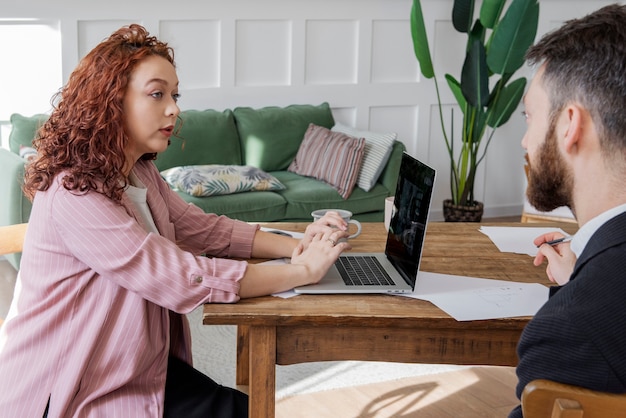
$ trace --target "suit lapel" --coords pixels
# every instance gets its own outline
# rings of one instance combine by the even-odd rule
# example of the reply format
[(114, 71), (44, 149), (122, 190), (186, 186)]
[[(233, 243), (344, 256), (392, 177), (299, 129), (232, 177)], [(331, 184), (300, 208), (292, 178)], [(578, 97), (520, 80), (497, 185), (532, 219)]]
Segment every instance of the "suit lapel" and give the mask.
[(575, 278), (578, 272), (588, 261), (601, 252), (614, 246), (622, 244), (626, 241), (626, 213), (622, 213), (608, 221), (603, 225), (594, 233), (585, 247), (580, 257), (577, 261), (572, 276), (572, 280)]

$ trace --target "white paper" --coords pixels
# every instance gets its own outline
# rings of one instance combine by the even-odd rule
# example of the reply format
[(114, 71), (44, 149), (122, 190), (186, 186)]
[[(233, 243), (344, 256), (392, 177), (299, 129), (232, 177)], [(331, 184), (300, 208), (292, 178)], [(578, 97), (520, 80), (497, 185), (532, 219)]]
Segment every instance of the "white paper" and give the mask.
[(297, 293), (292, 289), (292, 290), (276, 293), (272, 294), (272, 296), (281, 298), (285, 299), (293, 297), (300, 295)]
[(534, 257), (539, 251), (533, 241), (536, 237), (549, 232), (559, 232), (568, 237), (566, 232), (559, 228), (519, 227), (500, 227), (482, 226), (480, 229), (481, 232), (488, 236), (501, 252), (506, 252), (523, 254), (527, 254)]
[(297, 239), (301, 239), (304, 237), (304, 233), (285, 230), (274, 228), (261, 227), (260, 229), (261, 231), (277, 233), (279, 235), (285, 235), (290, 236)]
[(537, 283), (525, 283), (440, 274), (419, 271), (416, 288), (413, 293), (400, 295), (408, 297), (430, 301), (458, 321), (478, 320), (524, 316), (533, 316), (548, 299), (549, 292), (547, 287)]

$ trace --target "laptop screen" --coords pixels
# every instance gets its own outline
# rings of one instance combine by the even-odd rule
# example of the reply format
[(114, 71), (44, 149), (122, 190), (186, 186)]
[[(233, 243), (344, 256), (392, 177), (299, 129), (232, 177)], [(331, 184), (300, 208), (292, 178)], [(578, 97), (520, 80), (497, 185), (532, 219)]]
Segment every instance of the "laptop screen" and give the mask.
[(396, 191), (393, 210), (387, 240), (385, 254), (410, 286), (414, 287), (419, 267), (435, 180), (435, 170), (412, 157), (404, 152), (402, 159)]

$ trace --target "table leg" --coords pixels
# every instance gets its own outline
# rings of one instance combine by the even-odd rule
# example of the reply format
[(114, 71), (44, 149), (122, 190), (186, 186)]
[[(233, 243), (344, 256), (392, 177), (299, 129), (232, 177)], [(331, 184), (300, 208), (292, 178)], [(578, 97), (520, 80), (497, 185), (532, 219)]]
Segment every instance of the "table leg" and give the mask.
[(249, 403), (249, 418), (270, 418), (275, 416), (276, 350), (276, 327), (266, 326), (250, 326), (249, 331)]
[(249, 361), (250, 357), (249, 342), (249, 326), (241, 325), (237, 325), (237, 348), (236, 371), (236, 385), (249, 385)]

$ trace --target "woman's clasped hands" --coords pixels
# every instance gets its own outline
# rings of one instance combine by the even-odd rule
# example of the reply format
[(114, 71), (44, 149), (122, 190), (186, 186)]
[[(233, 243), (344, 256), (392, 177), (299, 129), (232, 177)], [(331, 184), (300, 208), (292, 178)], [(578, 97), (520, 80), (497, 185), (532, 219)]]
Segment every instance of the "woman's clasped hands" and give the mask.
[(347, 223), (341, 218), (337, 212), (328, 211), (323, 217), (307, 226), (304, 236), (293, 252), (291, 260), (291, 264), (301, 264), (306, 266), (312, 274), (313, 281), (310, 283), (317, 283), (334, 263), (342, 252), (351, 249), (350, 244), (346, 241), (349, 235)]

